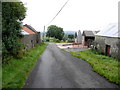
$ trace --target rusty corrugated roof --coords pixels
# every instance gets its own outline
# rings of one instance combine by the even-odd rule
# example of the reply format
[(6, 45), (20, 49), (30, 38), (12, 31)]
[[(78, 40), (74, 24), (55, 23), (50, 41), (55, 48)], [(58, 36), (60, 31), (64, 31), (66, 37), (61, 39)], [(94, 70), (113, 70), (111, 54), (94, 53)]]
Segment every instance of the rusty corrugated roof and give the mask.
[(32, 31), (36, 33), (38, 32), (30, 25), (26, 24), (24, 26), (28, 28)]
[(82, 35), (89, 37), (94, 37), (96, 33), (100, 32), (98, 31), (92, 31), (88, 30), (90, 31), (86, 30), (82, 32), (84, 33)]
[(83, 35), (87, 36), (94, 37), (94, 33), (91, 31), (83, 31)]
[(35, 32), (34, 32), (28, 28), (24, 26), (23, 26), (22, 30), (23, 30), (28, 33), (31, 34), (35, 34)]

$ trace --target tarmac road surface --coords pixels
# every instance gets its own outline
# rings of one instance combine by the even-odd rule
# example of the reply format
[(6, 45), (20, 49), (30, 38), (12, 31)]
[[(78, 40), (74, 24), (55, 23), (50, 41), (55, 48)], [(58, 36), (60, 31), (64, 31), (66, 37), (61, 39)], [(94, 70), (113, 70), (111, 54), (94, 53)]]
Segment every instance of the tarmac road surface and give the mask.
[(69, 53), (62, 50), (57, 47), (56, 44), (52, 43), (54, 44), (49, 44), (48, 46), (37, 62), (35, 67), (30, 74), (24, 86), (24, 88), (117, 88), (118, 86), (114, 84), (109, 82), (104, 78), (102, 77), (98, 74), (92, 71), (92, 67), (87, 62), (72, 56)]

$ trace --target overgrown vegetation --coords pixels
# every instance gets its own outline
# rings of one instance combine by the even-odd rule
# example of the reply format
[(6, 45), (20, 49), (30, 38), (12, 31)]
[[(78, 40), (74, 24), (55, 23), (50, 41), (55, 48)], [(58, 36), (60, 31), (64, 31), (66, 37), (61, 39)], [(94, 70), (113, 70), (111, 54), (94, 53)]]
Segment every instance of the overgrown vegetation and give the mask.
[(22, 48), (22, 44), (20, 39), (21, 37), (21, 32), (20, 34), (21, 26), (22, 22), (21, 22), (25, 17), (26, 8), (24, 6), (22, 2), (2, 2), (2, 50), (3, 62), (5, 59), (3, 58), (6, 58), (8, 56), (15, 56), (19, 53)]
[(91, 50), (87, 50), (87, 51), (72, 52), (69, 52), (74, 56), (80, 58), (83, 60), (87, 61), (88, 62), (92, 65), (93, 69), (93, 71), (94, 71), (107, 78), (108, 80), (117, 84), (120, 84), (120, 78), (118, 74), (118, 73), (120, 66), (118, 64), (120, 64), (120, 62), (118, 63), (118, 60), (114, 58), (99, 54), (98, 52), (94, 50), (95, 51)]
[(66, 41), (57, 39), (55, 38), (50, 38), (52, 37), (48, 38), (48, 36), (45, 41), (48, 42), (61, 43), (66, 43)]
[(31, 70), (35, 64), (35, 63), (38, 59), (45, 49), (47, 45), (46, 44), (42, 44), (40, 45), (39, 45), (33, 48), (27, 52), (25, 54), (21, 59), (11, 58), (11, 59), (8, 64), (4, 64), (2, 68), (2, 77), (3, 75), (2, 80), (2, 84), (3, 88), (22, 88), (24, 84), (26, 79), (27, 79), (27, 77), (29, 74)]

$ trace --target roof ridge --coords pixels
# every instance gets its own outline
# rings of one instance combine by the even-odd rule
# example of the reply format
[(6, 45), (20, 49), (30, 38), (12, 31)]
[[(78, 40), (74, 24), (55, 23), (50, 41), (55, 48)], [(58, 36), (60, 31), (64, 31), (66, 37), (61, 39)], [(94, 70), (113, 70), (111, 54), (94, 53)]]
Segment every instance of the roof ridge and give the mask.
[(37, 33), (37, 31), (30, 25), (26, 24), (23, 26), (25, 26), (34, 32)]

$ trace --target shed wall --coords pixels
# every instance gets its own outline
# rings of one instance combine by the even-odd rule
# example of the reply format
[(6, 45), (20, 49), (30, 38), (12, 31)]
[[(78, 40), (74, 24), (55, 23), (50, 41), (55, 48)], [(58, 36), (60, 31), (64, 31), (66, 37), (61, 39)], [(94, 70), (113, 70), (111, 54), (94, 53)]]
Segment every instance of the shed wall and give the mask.
[(98, 50), (101, 50), (105, 55), (106, 53), (106, 45), (110, 45), (110, 55), (113, 57), (119, 58), (118, 52), (120, 48), (118, 45), (119, 44), (118, 40), (120, 40), (120, 39), (116, 38), (109, 37), (95, 36), (95, 41), (97, 42), (96, 46)]
[(36, 44), (41, 43), (40, 34), (38, 33), (36, 34), (24, 35), (22, 39), (22, 41), (26, 47), (25, 47), (27, 50), (35, 46)]

